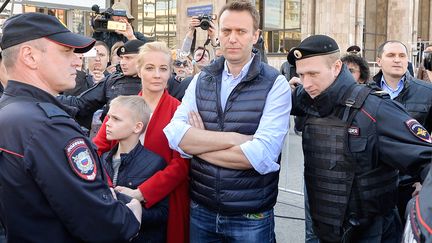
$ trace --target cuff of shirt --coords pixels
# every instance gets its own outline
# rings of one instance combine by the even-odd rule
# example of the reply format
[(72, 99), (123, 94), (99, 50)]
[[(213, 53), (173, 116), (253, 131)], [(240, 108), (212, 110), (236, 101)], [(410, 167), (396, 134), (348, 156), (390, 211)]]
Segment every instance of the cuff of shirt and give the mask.
[(262, 175), (277, 171), (280, 169), (280, 165), (270, 159), (270, 158), (264, 150), (265, 149), (260, 149), (255, 146), (254, 147), (253, 140), (244, 143), (239, 146), (255, 170)]
[(181, 124), (176, 124), (176, 122), (170, 122), (163, 130), (167, 139), (169, 143), (170, 148), (179, 152), (182, 158), (186, 158), (189, 159), (193, 156), (186, 153), (179, 147), (179, 143), (180, 143), (184, 135), (191, 126), (191, 125), (183, 123)]

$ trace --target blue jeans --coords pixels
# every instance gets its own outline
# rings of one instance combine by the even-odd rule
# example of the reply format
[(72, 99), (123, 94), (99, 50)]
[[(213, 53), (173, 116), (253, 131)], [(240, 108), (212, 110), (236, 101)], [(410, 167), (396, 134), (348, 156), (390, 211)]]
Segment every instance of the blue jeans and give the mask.
[(190, 242), (193, 243), (227, 242), (270, 243), (275, 243), (274, 222), (274, 214), (273, 209), (257, 214), (246, 214), (230, 216), (226, 216), (209, 210), (203, 206), (191, 200), (190, 207)]

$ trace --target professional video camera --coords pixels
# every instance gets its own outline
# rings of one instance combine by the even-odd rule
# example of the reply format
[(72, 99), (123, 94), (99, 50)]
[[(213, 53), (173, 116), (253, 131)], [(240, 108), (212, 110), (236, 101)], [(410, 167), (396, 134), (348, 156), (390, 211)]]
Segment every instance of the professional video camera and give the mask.
[(208, 30), (211, 25), (210, 22), (213, 22), (211, 21), (216, 20), (216, 15), (213, 14), (213, 15), (202, 14), (197, 17), (198, 20), (200, 20), (200, 24), (196, 27), (200, 27), (203, 30)]
[(127, 17), (127, 14), (125, 10), (114, 10), (111, 8), (107, 8), (105, 12), (100, 13), (100, 7), (96, 4), (94, 5), (93, 5), (91, 9), (95, 12), (96, 16), (92, 18), (91, 23), (92, 26), (95, 31), (104, 32), (113, 32), (116, 30), (126, 30), (127, 26), (126, 23), (115, 21), (112, 20), (112, 16), (118, 16)]

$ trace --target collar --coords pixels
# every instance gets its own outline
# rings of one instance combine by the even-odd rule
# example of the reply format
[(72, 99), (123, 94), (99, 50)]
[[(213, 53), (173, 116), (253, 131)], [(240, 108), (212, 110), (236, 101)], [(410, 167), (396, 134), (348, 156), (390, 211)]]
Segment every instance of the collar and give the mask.
[(391, 88), (388, 84), (384, 78), (384, 74), (383, 76), (382, 74), (380, 82), (380, 87), (383, 88), (384, 86), (391, 91), (394, 92), (403, 88), (404, 84), (405, 79), (406, 81), (405, 75), (403, 76), (402, 77), (399, 81), (397, 86), (396, 89)]
[(9, 80), (6, 88), (4, 91), (4, 95), (15, 97), (19, 96), (24, 97), (30, 97), (35, 99), (35, 101), (45, 103), (49, 103), (53, 104), (57, 106), (66, 112), (72, 117), (74, 117), (78, 110), (73, 107), (64, 105), (57, 100), (54, 96), (40, 89), (35, 86), (24, 83), (19, 81)]
[[(120, 154), (120, 157), (121, 163), (120, 167), (122, 167), (128, 164), (140, 153), (143, 148), (143, 146), (139, 141), (136, 146), (128, 153), (124, 153)], [(107, 157), (108, 161), (109, 161), (111, 166), (112, 166), (112, 159), (115, 153), (117, 152), (119, 144), (117, 143), (109, 153)]]
[[(244, 81), (248, 81), (252, 80), (260, 73), (261, 69), (261, 64), (262, 66), (260, 55), (253, 55), (249, 62), (245, 64), (245, 65), (242, 69), (241, 73), (245, 71), (245, 76), (242, 80), (242, 82)], [(206, 72), (212, 76), (216, 77), (220, 76), (222, 72), (224, 72), (228, 70), (225, 58), (222, 56), (214, 61), (214, 62), (204, 67), (202, 71)]]
[(235, 77), (229, 71), (228, 64), (226, 60), (224, 62), (224, 67), (223, 71), (226, 75), (231, 76), (235, 79), (239, 77), (243, 78), (248, 72), (254, 58), (255, 54), (253, 52), (252, 55), (249, 61), (244, 65), (239, 74)]

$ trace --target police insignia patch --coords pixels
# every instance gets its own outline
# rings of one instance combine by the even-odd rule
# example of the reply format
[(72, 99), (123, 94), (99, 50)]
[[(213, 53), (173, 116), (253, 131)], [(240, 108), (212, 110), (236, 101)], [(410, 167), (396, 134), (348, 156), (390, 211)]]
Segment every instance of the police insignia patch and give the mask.
[(88, 181), (94, 181), (96, 177), (97, 173), (97, 168), (95, 162), (95, 160), (83, 138), (77, 138), (70, 141), (69, 143), (65, 148), (65, 152), (69, 163), (73, 171), (81, 178)]
[(407, 120), (405, 123), (408, 128), (413, 135), (422, 140), (429, 143), (432, 143), (432, 140), (430, 135), (426, 129), (416, 120), (414, 119), (409, 119), (411, 120)]

